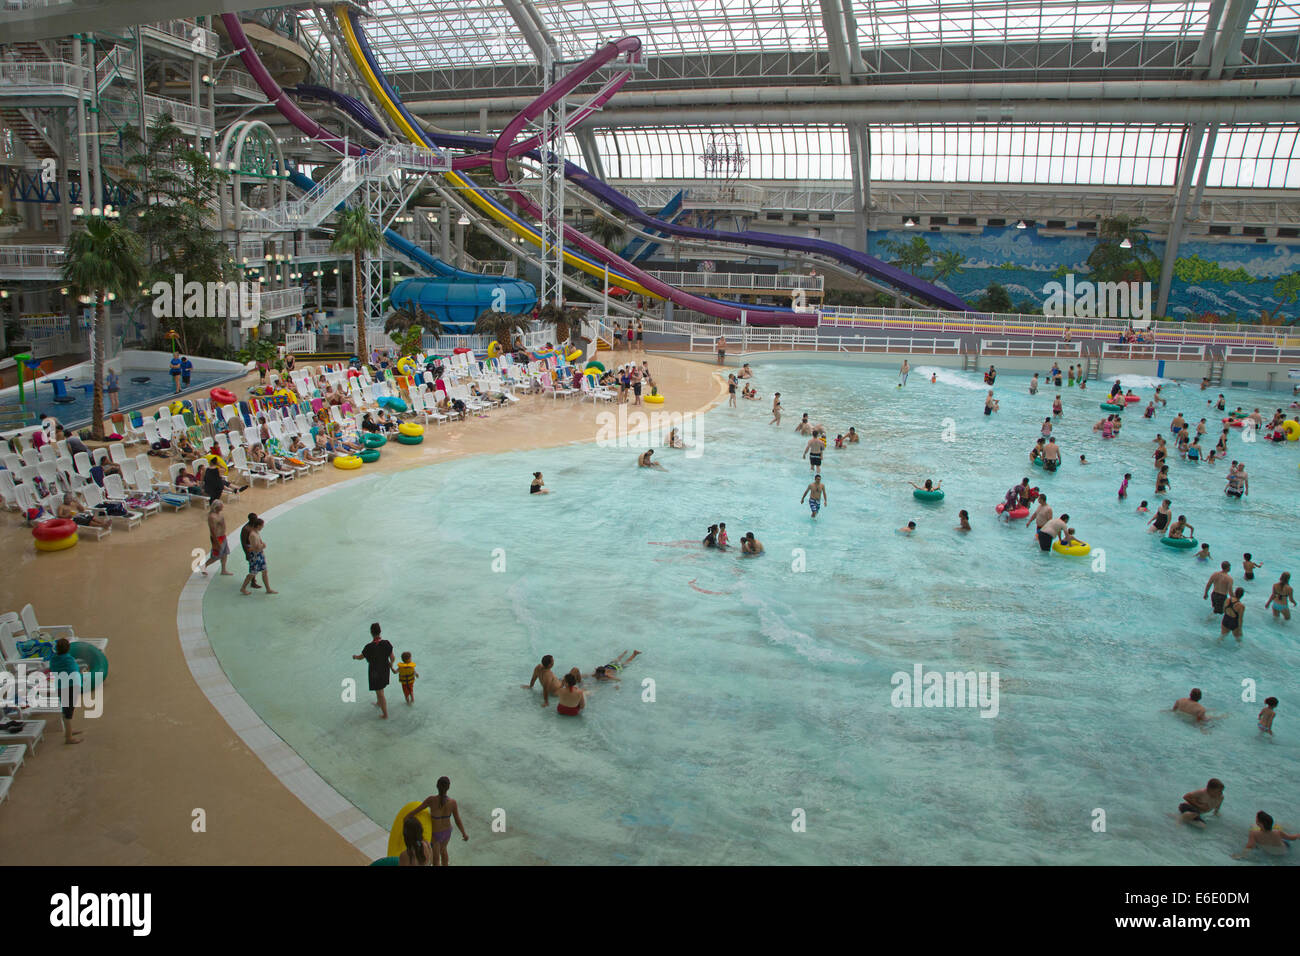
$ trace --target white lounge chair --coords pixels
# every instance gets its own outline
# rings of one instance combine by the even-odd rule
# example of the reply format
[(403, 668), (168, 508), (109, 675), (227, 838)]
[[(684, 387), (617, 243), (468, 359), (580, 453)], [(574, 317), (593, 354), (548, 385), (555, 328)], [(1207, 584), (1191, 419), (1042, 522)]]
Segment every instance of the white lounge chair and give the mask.
[[(105, 513), (114, 525), (122, 524), (129, 530), (141, 524), (144, 516), (140, 513), (128, 508), (123, 504), (126, 513), (121, 515)], [(81, 490), (89, 506), (93, 509), (108, 502), (101, 488), (93, 482)]]
[(72, 641), (79, 641), (93, 645), (102, 650), (106, 650), (108, 643), (108, 638), (90, 638), (82, 636), (76, 634), (73, 627), (69, 625), (41, 625), (37, 620), (33, 605), (29, 602), (21, 609), (19, 613), (25, 634), (29, 637), (38, 634), (42, 634), (56, 641), (60, 637), (65, 637)]

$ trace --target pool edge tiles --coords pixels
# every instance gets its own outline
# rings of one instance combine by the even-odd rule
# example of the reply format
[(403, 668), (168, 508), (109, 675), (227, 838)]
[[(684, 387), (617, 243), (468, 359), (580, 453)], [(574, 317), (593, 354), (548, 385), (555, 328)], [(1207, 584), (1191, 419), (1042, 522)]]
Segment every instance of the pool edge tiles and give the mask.
[[(230, 681), (209, 641), (203, 618), (203, 602), (208, 586), (217, 578), (194, 572), (184, 587), (178, 600), (177, 621), (178, 637), (186, 663), (196, 683), (209, 702), (235, 733), (282, 785), (343, 839), (372, 861), (387, 855), (388, 832), (331, 786), (255, 712)], [(356, 480), (339, 482), (296, 497), (269, 509), (262, 516), (269, 519), (343, 488), (353, 486)]]

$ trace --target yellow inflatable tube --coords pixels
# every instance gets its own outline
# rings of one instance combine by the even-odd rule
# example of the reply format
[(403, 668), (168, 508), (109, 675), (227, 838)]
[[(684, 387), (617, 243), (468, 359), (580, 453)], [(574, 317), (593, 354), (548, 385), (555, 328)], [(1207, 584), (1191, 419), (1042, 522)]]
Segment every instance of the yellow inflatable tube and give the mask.
[(661, 394), (652, 394), (644, 397), (644, 401), (647, 403), (656, 404), (662, 404), (664, 401), (664, 396)]
[(1071, 556), (1087, 556), (1090, 552), (1090, 546), (1086, 543), (1078, 541), (1066, 546), (1059, 541), (1054, 541), (1052, 545), (1052, 551), (1060, 555)]
[(333, 460), (334, 467), (343, 470), (353, 470), (361, 467), (363, 463), (361, 459), (355, 455), (345, 455), (337, 457)]
[[(396, 816), (390, 832), (388, 844), (388, 856), (397, 857), (406, 849), (402, 831), (405, 817), (421, 805), (422, 801), (414, 801), (403, 806)], [(430, 812), (427, 808), (420, 812), (417, 818), (421, 823), (424, 840), (431, 842), (432, 834), (432, 821)]]
[(414, 363), (409, 356), (405, 356), (397, 362), (397, 369), (401, 374), (409, 376), (414, 376), (415, 372), (415, 367)]
[(401, 435), (410, 436), (420, 436), (424, 434), (424, 427), (416, 423), (407, 422), (399, 425), (398, 430)]
[(488, 344), (487, 352), (488, 358), (496, 358), (501, 352), (501, 348), (499, 344), (496, 340), (494, 340)]
[(1282, 428), (1286, 436), (1288, 442), (1294, 442), (1300, 440), (1300, 421), (1292, 420), (1287, 420), (1282, 423)]

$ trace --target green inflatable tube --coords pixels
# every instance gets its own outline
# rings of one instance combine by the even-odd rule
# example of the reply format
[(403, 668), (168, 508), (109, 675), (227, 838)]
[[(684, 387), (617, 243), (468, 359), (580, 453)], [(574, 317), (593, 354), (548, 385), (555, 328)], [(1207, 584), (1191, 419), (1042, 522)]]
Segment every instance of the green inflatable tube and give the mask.
[(940, 490), (913, 489), (913, 497), (919, 500), (933, 502), (941, 501), (944, 497), (944, 492)]
[(1108, 403), (1101, 403), (1100, 406), (1101, 410), (1112, 412), (1123, 412), (1126, 406), (1124, 405)]
[(1162, 537), (1161, 542), (1166, 546), (1175, 549), (1183, 550), (1195, 548), (1199, 545), (1196, 538), (1178, 538)]
[(362, 435), (362, 445), (369, 449), (380, 448), (387, 443), (387, 437), (378, 433), (366, 433)]
[(405, 445), (414, 445), (422, 443), (424, 440), (424, 435), (409, 435), (399, 434), (395, 437), (397, 441)]
[(589, 361), (584, 368), (588, 371), (594, 368), (599, 370), (602, 374), (606, 370), (604, 365), (598, 361)]
[(388, 857), (380, 858), (373, 861), (369, 866), (399, 866), (400, 862), (399, 857), (390, 856)]
[(97, 687), (103, 684), (106, 679), (108, 668), (108, 662), (105, 653), (93, 644), (80, 641), (72, 641), (70, 648), (70, 653), (78, 662), (86, 665), (92, 678), (92, 686)]
[(357, 454), (363, 463), (372, 463), (379, 460), (381, 452), (376, 448), (371, 447), (364, 450)]

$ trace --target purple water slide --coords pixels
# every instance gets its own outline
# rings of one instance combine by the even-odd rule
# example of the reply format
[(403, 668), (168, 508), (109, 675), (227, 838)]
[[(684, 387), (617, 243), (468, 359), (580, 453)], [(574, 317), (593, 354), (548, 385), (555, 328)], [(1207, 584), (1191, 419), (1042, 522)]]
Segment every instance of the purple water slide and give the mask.
[(369, 132), (381, 140), (387, 135), (371, 111), (361, 100), (328, 87), (306, 84), (300, 84), (286, 91), (295, 97), (331, 103), (346, 112)]
[(250, 44), (237, 15), (228, 13), (221, 16), (232, 43), (238, 51), (245, 67), (267, 97), (297, 129), (341, 153), (359, 157), (364, 151), (358, 144), (347, 142), (333, 135), (304, 113), (271, 76)]

